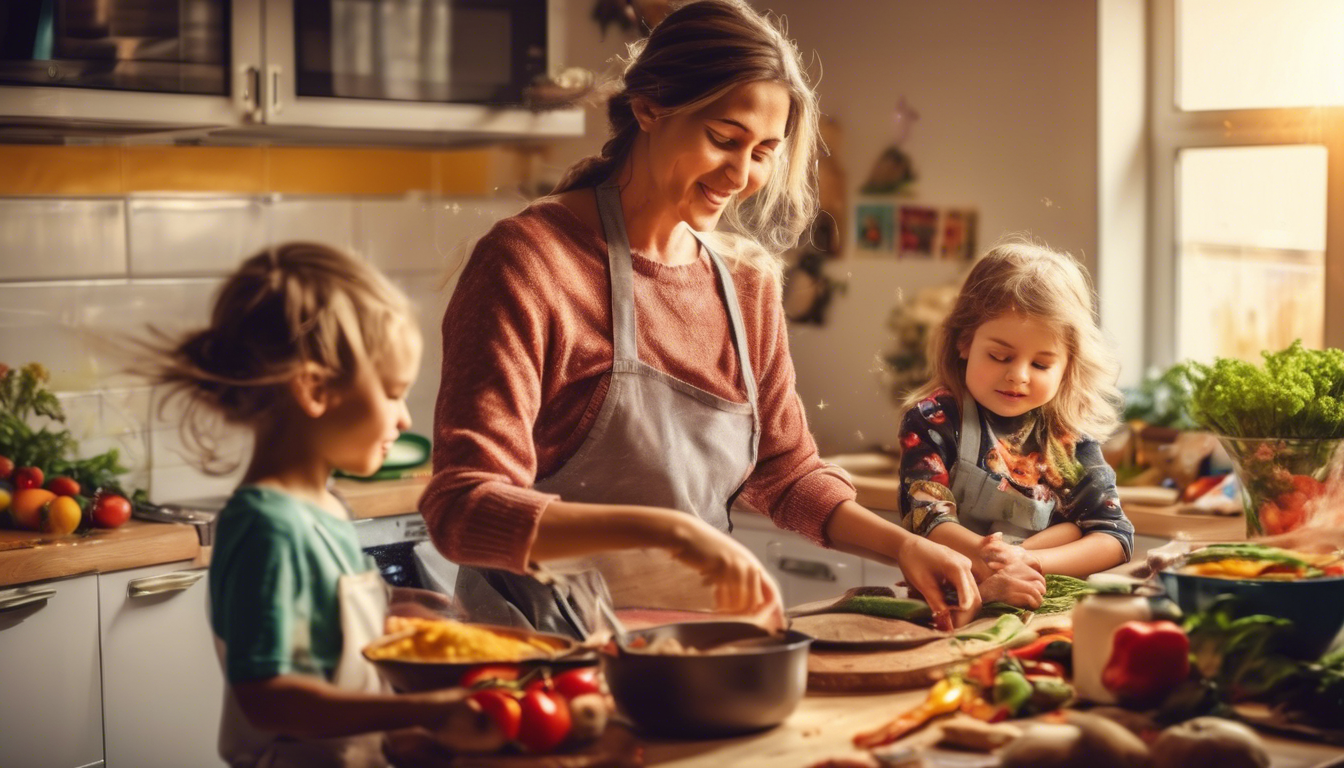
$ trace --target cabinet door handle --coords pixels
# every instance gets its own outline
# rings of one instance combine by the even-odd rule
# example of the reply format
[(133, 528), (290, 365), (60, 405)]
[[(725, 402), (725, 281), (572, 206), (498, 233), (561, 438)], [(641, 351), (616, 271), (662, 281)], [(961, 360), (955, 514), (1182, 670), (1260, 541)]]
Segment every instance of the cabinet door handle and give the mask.
[(283, 106), (280, 94), (280, 89), (282, 73), (282, 67), (276, 64), (272, 64), (267, 66), (267, 93), (266, 98), (269, 105), (268, 114), (278, 115), (282, 110)]
[(15, 610), (24, 606), (36, 603), (43, 603), (56, 594), (56, 590), (49, 588), (30, 589), (18, 590), (0, 596), (0, 612), (5, 612)]
[(811, 580), (833, 582), (837, 581), (837, 577), (829, 565), (823, 562), (789, 557), (781, 557), (778, 562), (778, 568), (785, 573)]
[(209, 570), (203, 568), (179, 571), (136, 579), (128, 583), (128, 596), (132, 598), (149, 596), (188, 589), (200, 580)]
[(235, 103), (245, 122), (255, 123), (261, 121), (260, 80), (260, 69), (254, 65), (241, 65), (236, 69)]

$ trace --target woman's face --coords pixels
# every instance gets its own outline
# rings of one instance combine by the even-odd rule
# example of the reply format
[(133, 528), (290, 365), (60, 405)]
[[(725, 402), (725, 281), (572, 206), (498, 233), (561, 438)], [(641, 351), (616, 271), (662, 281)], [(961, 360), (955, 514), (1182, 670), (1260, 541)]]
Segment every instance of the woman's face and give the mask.
[(648, 135), (649, 171), (652, 177), (654, 204), (668, 205), (679, 219), (699, 231), (713, 231), (727, 204), (735, 195), (741, 201), (760, 189), (771, 176), (782, 144), (790, 107), (789, 91), (781, 83), (762, 81), (740, 84), (720, 98), (697, 110), (665, 115), (647, 101), (636, 104), (635, 115)]

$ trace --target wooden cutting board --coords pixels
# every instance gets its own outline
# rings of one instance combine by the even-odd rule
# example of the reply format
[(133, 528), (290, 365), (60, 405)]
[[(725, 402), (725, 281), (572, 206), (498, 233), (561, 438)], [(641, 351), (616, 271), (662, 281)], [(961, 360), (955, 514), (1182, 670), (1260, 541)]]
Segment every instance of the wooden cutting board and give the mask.
[(815, 639), (814, 648), (836, 650), (844, 646), (863, 646), (866, 650), (910, 648), (949, 637), (948, 633), (910, 622), (851, 613), (815, 614), (795, 617), (790, 622), (790, 628), (811, 636)]
[[(937, 639), (915, 648), (892, 650), (871, 650), (842, 651), (815, 649), (808, 655), (808, 692), (848, 693), (883, 692), (925, 687), (942, 677), (949, 666), (967, 661), (1003, 644), (998, 642), (977, 640), (959, 641), (954, 638)], [(1037, 631), (1049, 628), (1067, 627), (1072, 623), (1069, 613), (1032, 616), (1027, 626)], [(996, 619), (982, 619), (957, 631), (964, 633), (980, 631), (993, 625)]]

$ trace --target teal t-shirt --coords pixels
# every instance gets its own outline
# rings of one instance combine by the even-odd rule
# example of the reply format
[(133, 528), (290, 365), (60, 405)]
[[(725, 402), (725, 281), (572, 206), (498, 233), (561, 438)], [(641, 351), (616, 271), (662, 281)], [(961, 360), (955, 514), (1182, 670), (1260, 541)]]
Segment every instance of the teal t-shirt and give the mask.
[(209, 575), (212, 630), (225, 644), (226, 678), (231, 682), (262, 679), (284, 674), (311, 674), (329, 679), (339, 661), (342, 649), (338, 581), (342, 574), (367, 570), (373, 567), (360, 548), (353, 525), (308, 502), (276, 489), (249, 485), (238, 488), (218, 516)]

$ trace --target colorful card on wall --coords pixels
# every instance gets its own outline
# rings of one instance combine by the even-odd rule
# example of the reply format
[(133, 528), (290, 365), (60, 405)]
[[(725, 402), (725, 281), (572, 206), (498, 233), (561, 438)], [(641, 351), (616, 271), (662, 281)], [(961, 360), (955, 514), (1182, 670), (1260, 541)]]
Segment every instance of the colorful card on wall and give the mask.
[(910, 205), (901, 205), (900, 210), (899, 258), (930, 258), (934, 257), (939, 229), (939, 209), (931, 207)]
[(856, 225), (855, 241), (857, 250), (863, 253), (878, 255), (892, 255), (895, 251), (895, 207), (891, 204), (876, 203), (878, 204), (861, 204), (857, 206), (855, 219)]
[(940, 258), (948, 260), (970, 260), (974, 255), (977, 212), (973, 209), (945, 209), (942, 218), (940, 247), (938, 251)]

